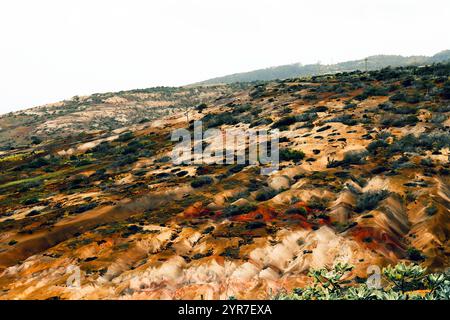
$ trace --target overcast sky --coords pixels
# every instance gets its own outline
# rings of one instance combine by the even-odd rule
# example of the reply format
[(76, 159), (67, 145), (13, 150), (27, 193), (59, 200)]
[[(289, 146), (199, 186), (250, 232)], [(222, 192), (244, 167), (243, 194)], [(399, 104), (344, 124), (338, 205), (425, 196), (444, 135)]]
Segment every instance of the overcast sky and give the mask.
[(0, 0), (0, 113), (58, 101), (72, 96), (162, 85), (171, 86), (182, 85), (222, 75), (289, 63), (334, 63), (375, 54), (429, 55), (450, 48), (450, 0), (376, 0), (371, 1), (353, 0), (316, 0), (312, 1), (286, 0), (150, 0), (145, 1), (53, 0)]

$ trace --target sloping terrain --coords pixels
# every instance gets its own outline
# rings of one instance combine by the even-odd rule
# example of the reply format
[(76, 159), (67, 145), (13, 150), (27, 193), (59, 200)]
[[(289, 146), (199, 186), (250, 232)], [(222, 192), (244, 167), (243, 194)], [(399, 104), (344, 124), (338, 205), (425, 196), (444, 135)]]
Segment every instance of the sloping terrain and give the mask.
[[(98, 108), (94, 105), (83, 106), (95, 97), (82, 98), (79, 106), (89, 111), (78, 127), (73, 126), (81, 111), (60, 117), (22, 123), (19, 129), (35, 135), (60, 132), (24, 145), (5, 148), (0, 159), (0, 299), (186, 299), (267, 298), (271, 293), (306, 286), (308, 269), (348, 262), (355, 266), (353, 281), (366, 278), (368, 265), (384, 266), (402, 261), (420, 262), (431, 270), (443, 270), (449, 266), (450, 194), (449, 162), (450, 134), (450, 64), (438, 64), (425, 67), (388, 68), (367, 73), (355, 72), (234, 86), (206, 87), (190, 94), (183, 103), (169, 99), (158, 106), (146, 93), (138, 113), (127, 113), (127, 120), (112, 128), (104, 128), (104, 117), (93, 121), (98, 110), (109, 109), (98, 116), (115, 118), (130, 108), (130, 100), (121, 94), (112, 94)], [(192, 120), (203, 120), (203, 128), (280, 129), (280, 169), (268, 176), (260, 174), (261, 165), (172, 164), (170, 156), (175, 143), (169, 137), (176, 128), (192, 129)], [(48, 106), (2, 117), (3, 124), (44, 112)], [(80, 269), (81, 287), (67, 286), (76, 271)], [(56, 114), (67, 112), (67, 101), (51, 108)], [(82, 129), (94, 123), (102, 127), (98, 130)], [(151, 121), (137, 121), (142, 113)], [(18, 134), (19, 126), (12, 126), (9, 131)], [(10, 132), (3, 145), (11, 143)], [(154, 95), (164, 94), (154, 88)], [(209, 95), (207, 100), (196, 95)], [(183, 93), (188, 89), (172, 89)]]
[(396, 55), (380, 55), (370, 56), (365, 59), (341, 62), (335, 64), (325, 65), (320, 63), (304, 65), (297, 63), (256, 70), (242, 73), (238, 73), (219, 77), (203, 81), (199, 83), (203, 85), (220, 84), (227, 84), (239, 82), (266, 81), (299, 77), (324, 75), (325, 74), (343, 72), (349, 72), (357, 70), (375, 70), (388, 67), (395, 67), (416, 65), (416, 66), (442, 62), (448, 62), (450, 59), (450, 50), (444, 50), (432, 56), (411, 56), (407, 57)]
[(148, 122), (166, 116), (184, 111), (198, 104), (208, 102), (225, 95), (230, 94), (239, 89), (246, 86), (244, 83), (228, 86), (213, 86), (193, 88), (185, 88), (161, 87), (109, 93), (96, 94), (89, 96), (76, 96), (69, 100), (17, 112), (10, 113), (0, 116), (0, 150), (25, 149), (30, 143), (35, 144), (45, 140), (60, 138), (93, 132), (109, 131), (127, 126)]

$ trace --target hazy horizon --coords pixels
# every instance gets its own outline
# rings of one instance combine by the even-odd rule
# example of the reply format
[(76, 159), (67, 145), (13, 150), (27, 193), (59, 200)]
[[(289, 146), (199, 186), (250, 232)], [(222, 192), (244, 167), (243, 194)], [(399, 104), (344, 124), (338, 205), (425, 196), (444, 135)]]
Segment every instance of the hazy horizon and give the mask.
[(199, 0), (177, 1), (79, 1), (61, 2), (49, 0), (38, 2), (20, 0), (0, 5), (0, 26), (4, 33), (0, 48), (2, 55), (0, 62), (0, 114), (58, 101), (79, 95), (161, 86), (180, 86), (220, 76), (293, 63), (309, 64), (319, 62), (328, 64), (360, 59), (373, 55), (381, 54), (410, 56), (415, 55), (431, 55), (450, 48), (447, 32), (450, 28), (450, 2), (442, 0), (432, 0), (427, 2), (399, 0), (364, 3), (353, 0), (337, 2), (322, 0), (313, 2), (284, 0), (280, 1), (206, 1)]

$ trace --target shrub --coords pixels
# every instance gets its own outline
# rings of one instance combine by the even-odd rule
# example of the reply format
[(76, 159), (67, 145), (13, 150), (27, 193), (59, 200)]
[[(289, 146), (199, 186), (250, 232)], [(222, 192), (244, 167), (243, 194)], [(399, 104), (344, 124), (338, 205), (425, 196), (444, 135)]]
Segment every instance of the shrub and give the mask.
[(326, 112), (328, 111), (328, 107), (324, 106), (317, 106), (313, 108), (312, 111), (313, 113), (322, 112)]
[(357, 124), (357, 120), (353, 119), (352, 115), (346, 114), (343, 115), (326, 121), (327, 122), (335, 122), (342, 123), (346, 125), (351, 126)]
[(30, 205), (38, 203), (40, 200), (36, 197), (31, 197), (33, 198), (29, 198), (23, 201), (23, 204), (26, 205)]
[[(228, 247), (224, 249), (224, 251), (219, 255), (222, 256), (233, 259), (238, 259), (240, 258), (239, 255), (240, 248), (238, 247)], [(232, 296), (228, 298), (230, 299), (228, 300), (236, 300), (234, 299), (236, 298), (232, 299)]]
[(393, 108), (391, 111), (396, 114), (416, 114), (417, 112), (417, 107), (413, 106), (399, 106), (401, 107)]
[(331, 129), (331, 126), (330, 125), (326, 125), (322, 127), (321, 127), (316, 130), (317, 132), (321, 132)]
[(360, 96), (360, 98), (365, 99), (368, 97), (373, 96), (384, 96), (388, 95), (388, 89), (383, 87), (375, 86), (368, 86)]
[(298, 162), (302, 160), (305, 156), (304, 152), (298, 150), (286, 149), (280, 149), (279, 152), (279, 159), (282, 161), (291, 161)]
[(91, 149), (92, 153), (101, 155), (103, 154), (107, 154), (112, 148), (111, 144), (107, 141), (102, 141), (102, 142), (93, 148)]
[(418, 152), (422, 150), (437, 151), (443, 148), (450, 147), (450, 136), (446, 133), (435, 132), (433, 133), (423, 133), (417, 137), (411, 134), (407, 135), (396, 141), (390, 146), (388, 151), (391, 153), (400, 152)]
[(130, 236), (143, 231), (143, 228), (139, 226), (135, 225), (129, 225), (131, 226), (127, 226), (127, 227), (123, 233), (120, 235), (125, 238), (126, 238)]
[(25, 216), (30, 217), (35, 216), (40, 214), (41, 212), (37, 210), (33, 210), (31, 211)]
[(251, 230), (261, 228), (266, 226), (266, 223), (261, 221), (250, 221), (245, 227), (247, 230)]
[(132, 139), (134, 136), (132, 132), (126, 132), (121, 134), (120, 134), (117, 140), (117, 141), (121, 142), (125, 142)]
[(431, 120), (430, 118), (430, 122), (436, 124), (440, 124), (444, 122), (448, 119), (448, 116), (444, 114), (433, 114)]
[(370, 210), (375, 209), (375, 208), (381, 200), (384, 200), (389, 194), (390, 193), (386, 190), (381, 190), (377, 191), (370, 191), (362, 194), (358, 197), (355, 209), (356, 209), (357, 212), (362, 212), (366, 210)]
[(274, 121), (270, 118), (266, 117), (267, 118), (262, 118), (254, 121), (250, 124), (250, 128), (256, 127), (257, 126), (261, 126), (270, 124)]
[(434, 165), (433, 160), (430, 158), (424, 158), (420, 160), (420, 164), (427, 167), (433, 167)]
[(166, 163), (170, 161), (171, 159), (171, 157), (169, 156), (164, 156), (160, 158), (155, 160), (156, 163)]
[(145, 118), (142, 119), (138, 121), (140, 122), (137, 123), (142, 124), (150, 121), (150, 119), (146, 118)]
[(312, 94), (308, 94), (304, 96), (303, 95), (303, 99), (306, 101), (313, 101), (318, 99), (318, 97), (316, 95)]
[(404, 87), (408, 87), (411, 86), (414, 80), (415, 79), (411, 76), (406, 77), (403, 81), (402, 79), (401, 83)]
[(202, 113), (203, 110), (207, 108), (207, 105), (204, 103), (200, 104), (195, 107), (195, 110), (199, 112), (200, 113)]
[(429, 206), (425, 209), (425, 211), (428, 216), (432, 216), (436, 214), (438, 212), (438, 208), (434, 204)]
[(394, 110), (395, 107), (394, 106), (392, 103), (388, 101), (389, 102), (382, 103), (378, 105), (378, 108), (385, 111), (390, 111)]
[(239, 172), (243, 170), (246, 166), (245, 164), (234, 164), (236, 165), (232, 165), (227, 171), (228, 174), (234, 174)]
[(285, 214), (291, 215), (292, 214), (298, 214), (304, 216), (308, 215), (307, 214), (307, 210), (303, 207), (293, 207), (295, 208), (290, 208), (285, 211)]
[(293, 124), (297, 122), (297, 120), (295, 116), (286, 116), (273, 123), (271, 127), (275, 129), (276, 128), (280, 128), (288, 126)]
[(441, 90), (441, 96), (445, 99), (450, 99), (450, 81), (447, 81), (444, 85)]
[(339, 161), (333, 160), (329, 161), (327, 165), (328, 168), (334, 168), (340, 166), (357, 165), (364, 164), (365, 162), (365, 158), (367, 155), (367, 151), (365, 150), (361, 150), (359, 151), (350, 151), (345, 153), (344, 156), (343, 160)]
[(119, 167), (131, 164), (137, 161), (138, 159), (138, 157), (133, 155), (126, 155), (126, 156), (119, 159), (112, 164), (112, 166)]
[(42, 143), (42, 139), (36, 136), (33, 136), (29, 139), (31, 139), (31, 143), (34, 145), (38, 145), (38, 144)]
[(407, 97), (405, 93), (401, 92), (397, 92), (389, 98), (389, 100), (394, 102), (399, 101), (406, 101)]
[[(448, 274), (444, 273), (438, 273), (425, 275), (426, 269), (414, 264), (407, 265), (402, 263), (395, 266), (389, 266), (382, 270), (382, 275), (386, 281), (387, 285), (383, 288), (370, 287), (367, 283), (362, 283), (355, 285), (348, 285), (349, 281), (346, 279), (353, 267), (347, 264), (338, 263), (330, 270), (325, 268), (319, 269), (313, 269), (307, 274), (313, 280), (313, 284), (304, 288), (295, 288), (290, 294), (282, 292), (270, 297), (273, 299), (282, 300), (435, 300), (448, 300), (450, 297), (450, 279)], [(419, 289), (427, 289), (426, 295), (419, 295), (414, 291)]]
[(407, 116), (403, 116), (395, 118), (396, 117), (392, 117), (382, 120), (382, 124), (386, 126), (401, 127), (405, 127), (404, 126), (416, 124), (420, 120), (414, 115), (409, 115)]
[(50, 164), (49, 160), (45, 159), (47, 158), (40, 157), (40, 158), (35, 159), (31, 161), (28, 165), (26, 165), (24, 166), (30, 168), (35, 169), (40, 168), (49, 164)]
[(401, 291), (403, 293), (407, 291), (416, 290), (421, 287), (421, 281), (425, 274), (426, 269), (423, 268), (417, 265), (408, 265), (401, 263), (393, 267), (389, 266), (383, 269), (383, 275), (391, 282), (393, 290)]
[(175, 174), (179, 177), (182, 177), (188, 174), (188, 171), (183, 170), (178, 172)]
[(385, 148), (389, 145), (386, 141), (382, 140), (375, 140), (371, 142), (370, 142), (366, 149), (370, 152), (372, 153), (379, 149), (380, 148)]
[(316, 210), (323, 211), (327, 209), (327, 207), (329, 200), (325, 198), (321, 198), (314, 196), (308, 200), (307, 205), (310, 208)]
[(410, 260), (415, 261), (420, 261), (425, 259), (425, 258), (419, 250), (413, 247), (411, 247), (407, 249), (407, 255)]
[(305, 112), (307, 113), (303, 113), (299, 115), (298, 115), (295, 117), (297, 122), (303, 122), (312, 121), (316, 119), (317, 119), (318, 116), (316, 112)]
[(233, 108), (232, 111), (233, 114), (237, 114), (246, 112), (251, 110), (251, 106), (250, 104), (247, 104), (243, 105), (239, 105)]
[(214, 226), (210, 226), (206, 228), (202, 231), (202, 234), (209, 234), (213, 232), (215, 228)]
[(98, 206), (98, 204), (94, 202), (90, 202), (92, 203), (84, 204), (83, 204), (75, 208), (72, 212), (76, 214), (82, 213), (89, 210), (93, 209)]
[(235, 124), (239, 122), (233, 115), (227, 112), (226, 113), (216, 114), (208, 114), (202, 118), (205, 128), (211, 128), (218, 127), (222, 125), (231, 125)]
[(347, 109), (353, 109), (357, 107), (357, 104), (353, 103), (348, 103), (342, 108)]
[(246, 214), (252, 211), (256, 210), (257, 207), (255, 205), (251, 204), (246, 204), (248, 205), (240, 206), (232, 205), (228, 206), (223, 210), (223, 214), (227, 217), (229, 217), (239, 215)]
[(194, 188), (198, 188), (213, 183), (213, 179), (211, 177), (207, 176), (203, 176), (196, 178), (191, 182), (191, 186)]
[(275, 196), (276, 194), (277, 196), (277, 191), (269, 187), (267, 187), (262, 189), (256, 193), (255, 198), (258, 201), (265, 201), (269, 200)]

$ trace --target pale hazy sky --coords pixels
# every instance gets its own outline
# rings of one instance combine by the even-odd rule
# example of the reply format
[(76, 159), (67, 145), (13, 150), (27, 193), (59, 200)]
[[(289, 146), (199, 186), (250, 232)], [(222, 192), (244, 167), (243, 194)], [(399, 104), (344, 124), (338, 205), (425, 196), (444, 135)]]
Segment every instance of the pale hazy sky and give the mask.
[(144, 1), (54, 0), (0, 0), (0, 114), (11, 111), (57, 101), (77, 95), (163, 85), (170, 86), (182, 85), (218, 76), (272, 66), (297, 62), (305, 64), (318, 62), (329, 63), (361, 58), (375, 54), (430, 55), (450, 47), (450, 0), (339, 0), (309, 0), (150, 0)]

